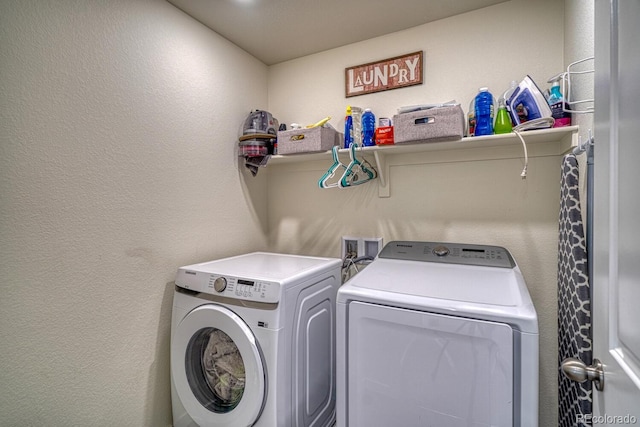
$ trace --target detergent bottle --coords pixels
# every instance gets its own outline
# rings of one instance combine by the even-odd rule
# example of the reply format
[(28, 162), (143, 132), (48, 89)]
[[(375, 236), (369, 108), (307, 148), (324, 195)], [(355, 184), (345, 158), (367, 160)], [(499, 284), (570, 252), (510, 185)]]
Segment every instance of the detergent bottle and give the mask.
[(510, 133), (512, 130), (512, 125), (510, 116), (506, 108), (505, 102), (504, 98), (501, 97), (498, 102), (498, 110), (494, 127), (495, 134), (501, 134)]
[(345, 121), (344, 142), (344, 148), (349, 148), (353, 142), (353, 120), (352, 115), (351, 106), (347, 106), (346, 113)]
[(564, 111), (568, 107), (560, 90), (560, 79), (562, 78), (561, 74), (557, 80), (553, 81), (548, 100), (549, 105), (551, 109), (552, 115), (555, 121), (553, 127), (571, 126), (571, 113)]
[(475, 114), (475, 136), (488, 135), (492, 135), (494, 132), (493, 126), (494, 120), (494, 100), (493, 96), (489, 91), (487, 87), (481, 87), (475, 98), (474, 106)]
[(470, 103), (470, 104), (467, 116), (467, 136), (472, 137), (475, 135), (476, 118), (475, 117), (475, 108), (474, 106), (475, 102), (475, 98), (473, 98)]
[(362, 116), (362, 124), (363, 146), (375, 146), (375, 139), (374, 135), (375, 133), (375, 125), (376, 121), (375, 116), (371, 110), (367, 108)]

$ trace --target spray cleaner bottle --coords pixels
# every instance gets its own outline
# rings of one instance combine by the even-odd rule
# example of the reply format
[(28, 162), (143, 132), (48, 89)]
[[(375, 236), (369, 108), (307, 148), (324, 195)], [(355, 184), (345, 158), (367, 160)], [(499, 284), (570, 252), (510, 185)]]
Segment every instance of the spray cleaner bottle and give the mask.
[(494, 126), (494, 130), (495, 134), (503, 134), (512, 132), (512, 125), (510, 116), (506, 108), (506, 105), (504, 97), (500, 97), (498, 101), (498, 110)]
[(557, 79), (553, 81), (548, 101), (552, 111), (552, 117), (555, 119), (553, 127), (571, 126), (571, 113), (564, 111), (568, 109), (568, 105), (565, 101), (560, 89), (560, 79), (563, 79), (562, 74), (560, 74)]
[(347, 106), (346, 113), (345, 121), (344, 142), (344, 148), (349, 148), (354, 141), (353, 138), (354, 133), (353, 130), (353, 120), (352, 115), (351, 106)]

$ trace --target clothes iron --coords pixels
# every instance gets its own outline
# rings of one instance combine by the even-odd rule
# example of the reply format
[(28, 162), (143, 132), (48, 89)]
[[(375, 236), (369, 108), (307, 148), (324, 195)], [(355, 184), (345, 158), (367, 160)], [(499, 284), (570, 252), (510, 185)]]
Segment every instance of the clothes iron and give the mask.
[(528, 121), (544, 118), (550, 118), (552, 113), (547, 101), (543, 94), (532, 79), (527, 75), (524, 79), (515, 89), (509, 98), (506, 102), (508, 110), (512, 119), (516, 126)]

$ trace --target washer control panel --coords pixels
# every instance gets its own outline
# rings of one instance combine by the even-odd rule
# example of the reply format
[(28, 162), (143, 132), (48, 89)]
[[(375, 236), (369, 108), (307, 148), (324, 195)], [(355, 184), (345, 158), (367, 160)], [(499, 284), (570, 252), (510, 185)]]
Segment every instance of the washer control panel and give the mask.
[(280, 298), (280, 291), (281, 285), (275, 282), (223, 275), (183, 268), (180, 268), (178, 272), (175, 282), (177, 286), (199, 292), (230, 298), (251, 301), (270, 303), (277, 303)]
[(396, 259), (416, 261), (496, 267), (507, 268), (514, 268), (516, 265), (513, 258), (506, 248), (496, 246), (480, 245), (449, 243), (407, 241), (395, 241), (387, 244), (379, 254), (380, 258)]
[(225, 297), (262, 302), (278, 302), (279, 298), (279, 284), (266, 281), (254, 280), (230, 276), (219, 276), (214, 274), (210, 274), (206, 288), (201, 291)]

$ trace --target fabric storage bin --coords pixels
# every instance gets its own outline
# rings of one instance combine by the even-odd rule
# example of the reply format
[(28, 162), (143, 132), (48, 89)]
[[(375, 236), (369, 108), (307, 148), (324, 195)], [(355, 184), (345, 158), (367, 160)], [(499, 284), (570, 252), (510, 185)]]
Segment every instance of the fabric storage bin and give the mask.
[(329, 127), (316, 127), (314, 128), (297, 129), (285, 131), (279, 131), (277, 135), (278, 154), (296, 154), (317, 152), (321, 152), (331, 150), (334, 145), (341, 145), (342, 135), (333, 128)]
[(437, 107), (408, 113), (398, 114), (393, 117), (394, 129), (394, 138), (396, 144), (409, 143), (447, 141), (461, 139), (464, 134), (464, 113), (459, 104), (455, 106)]

